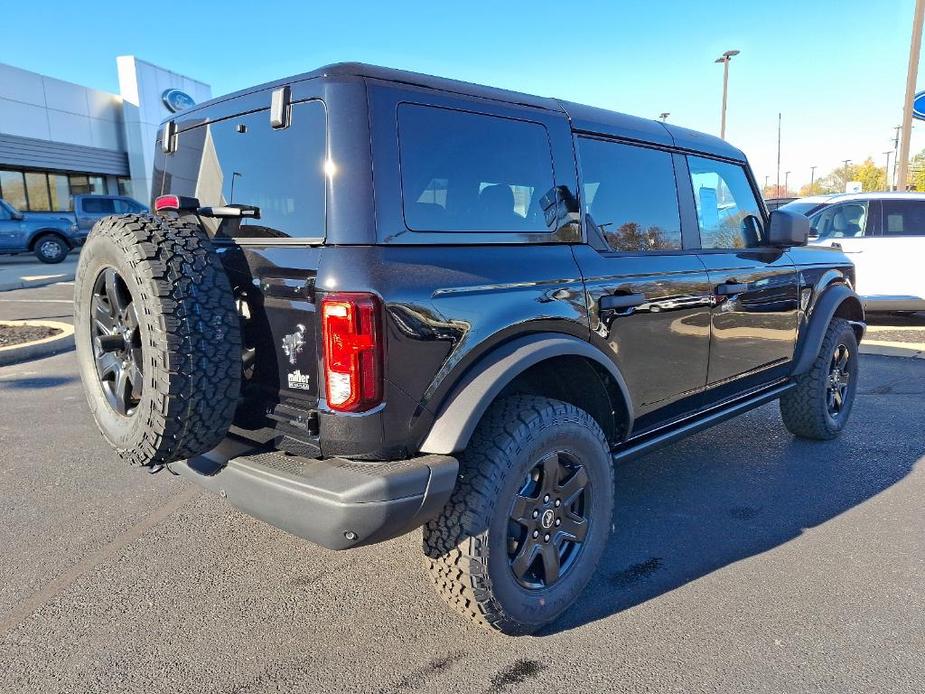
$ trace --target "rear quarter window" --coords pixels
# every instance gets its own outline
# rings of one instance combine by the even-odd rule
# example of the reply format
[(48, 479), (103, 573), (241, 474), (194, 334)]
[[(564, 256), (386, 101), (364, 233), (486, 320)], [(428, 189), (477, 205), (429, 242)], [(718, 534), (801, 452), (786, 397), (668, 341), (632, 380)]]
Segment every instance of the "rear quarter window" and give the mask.
[(453, 232), (550, 232), (540, 201), (554, 186), (554, 173), (549, 138), (545, 127), (538, 123), (450, 109), (404, 103), (398, 107), (399, 142), (403, 213), (407, 228), (418, 231)]

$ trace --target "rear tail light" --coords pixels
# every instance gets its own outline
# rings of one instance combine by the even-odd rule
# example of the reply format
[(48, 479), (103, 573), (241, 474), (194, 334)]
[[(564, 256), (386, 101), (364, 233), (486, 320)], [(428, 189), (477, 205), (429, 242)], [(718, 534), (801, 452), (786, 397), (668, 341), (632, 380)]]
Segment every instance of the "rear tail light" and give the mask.
[(200, 205), (198, 199), (194, 198), (174, 195), (164, 195), (157, 197), (154, 201), (154, 212), (171, 211), (196, 210)]
[(354, 412), (367, 410), (382, 402), (382, 364), (383, 350), (378, 300), (374, 295), (363, 293), (336, 293), (325, 296), (321, 302), (321, 313), (324, 371), (327, 405), (335, 411)]

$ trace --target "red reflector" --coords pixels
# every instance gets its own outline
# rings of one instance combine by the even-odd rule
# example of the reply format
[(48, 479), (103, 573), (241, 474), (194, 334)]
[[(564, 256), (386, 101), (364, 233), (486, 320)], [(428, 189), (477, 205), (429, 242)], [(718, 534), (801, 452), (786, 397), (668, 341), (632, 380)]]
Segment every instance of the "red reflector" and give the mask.
[(332, 410), (353, 412), (367, 410), (378, 404), (382, 398), (382, 343), (379, 322), (379, 303), (375, 295), (363, 293), (337, 293), (325, 296), (321, 302), (321, 313), (325, 391), (328, 405)]

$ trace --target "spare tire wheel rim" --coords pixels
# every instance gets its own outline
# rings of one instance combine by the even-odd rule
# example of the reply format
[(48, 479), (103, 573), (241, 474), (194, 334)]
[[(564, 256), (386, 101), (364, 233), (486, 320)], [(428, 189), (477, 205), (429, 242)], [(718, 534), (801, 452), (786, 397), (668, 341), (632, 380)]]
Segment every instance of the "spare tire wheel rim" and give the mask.
[(98, 381), (109, 405), (118, 414), (129, 417), (134, 414), (142, 396), (143, 386), (143, 364), (138, 316), (135, 303), (125, 281), (114, 267), (106, 267), (98, 275), (93, 285), (92, 299), (90, 303), (90, 336)]
[(532, 467), (514, 498), (509, 515), (507, 545), (510, 567), (515, 579), (521, 586), (530, 590), (537, 590), (550, 588), (567, 576), (578, 560), (590, 527), (591, 499), (591, 483), (584, 466), (575, 456), (561, 451), (548, 454)]

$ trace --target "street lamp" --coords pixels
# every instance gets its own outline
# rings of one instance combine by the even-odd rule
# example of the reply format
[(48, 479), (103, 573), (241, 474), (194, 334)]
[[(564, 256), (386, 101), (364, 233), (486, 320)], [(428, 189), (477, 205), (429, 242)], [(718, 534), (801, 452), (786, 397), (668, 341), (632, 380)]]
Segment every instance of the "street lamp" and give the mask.
[(668, 112), (661, 112), (659, 116), (660, 120), (664, 123), (667, 119), (667, 117), (671, 114)]
[(788, 195), (789, 187), (789, 177), (790, 171), (786, 171), (785, 174), (784, 197)]
[(885, 189), (888, 191), (892, 190), (892, 187), (890, 179), (890, 159), (893, 154), (892, 150), (882, 153), (886, 155), (885, 178)]
[(845, 192), (847, 192), (847, 185), (849, 181), (849, 170), (848, 166), (851, 161), (850, 159), (845, 159), (847, 160), (843, 160), (844, 166), (844, 174)]
[(724, 65), (723, 80), (722, 114), (721, 115), (721, 138), (725, 139), (726, 116), (728, 85), (728, 75), (729, 63), (732, 57), (739, 54), (740, 50), (727, 50), (720, 57), (715, 60), (716, 63), (721, 63)]
[(814, 192), (814, 174), (816, 167), (818, 166), (814, 165), (810, 167), (811, 169), (811, 179), (809, 192), (811, 196)]

